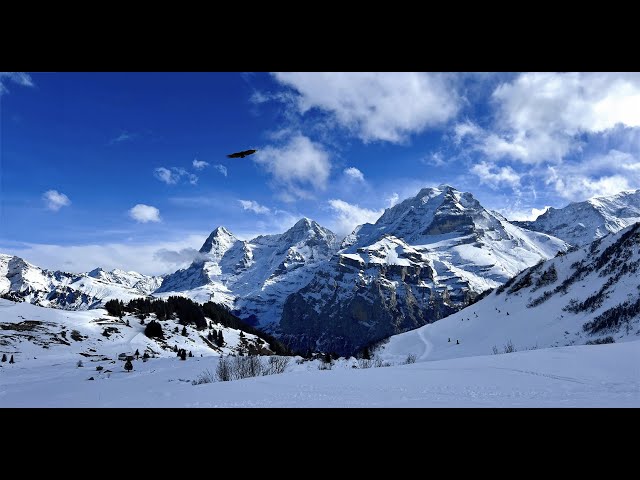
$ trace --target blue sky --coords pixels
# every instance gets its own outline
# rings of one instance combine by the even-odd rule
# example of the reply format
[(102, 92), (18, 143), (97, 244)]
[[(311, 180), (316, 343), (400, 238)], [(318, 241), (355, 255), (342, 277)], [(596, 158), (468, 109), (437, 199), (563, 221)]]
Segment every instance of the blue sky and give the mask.
[[(561, 207), (570, 202), (640, 187), (640, 75), (607, 73), (294, 73), (0, 73), (0, 252), (13, 253), (44, 267), (84, 272), (98, 266), (161, 274), (185, 265), (210, 231), (221, 224), (242, 238), (284, 231), (304, 215), (343, 235), (364, 221), (373, 221), (388, 207), (425, 187), (446, 183), (473, 194), (485, 205), (512, 219), (534, 218), (547, 206)], [(228, 159), (225, 154), (251, 148), (259, 151), (246, 159)]]

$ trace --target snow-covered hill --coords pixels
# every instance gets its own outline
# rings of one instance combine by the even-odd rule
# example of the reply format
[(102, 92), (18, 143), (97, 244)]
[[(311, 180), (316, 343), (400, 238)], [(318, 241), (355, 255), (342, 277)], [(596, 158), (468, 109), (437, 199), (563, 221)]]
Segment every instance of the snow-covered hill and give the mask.
[[(120, 353), (134, 353), (137, 349), (142, 357), (146, 351), (152, 358), (176, 356), (175, 348), (184, 349), (197, 357), (235, 354), (253, 349), (268, 351), (269, 347), (265, 341), (252, 334), (239, 331), (207, 320), (215, 330), (223, 332), (224, 345), (219, 347), (206, 340), (207, 330), (198, 331), (191, 324), (184, 327), (175, 319), (168, 319), (160, 322), (163, 332), (163, 339), (148, 338), (144, 333), (147, 324), (156, 317), (152, 314), (142, 321), (131, 314), (120, 319), (108, 315), (105, 309), (98, 308), (82, 311), (69, 311), (37, 306), (24, 302), (14, 302), (0, 298), (0, 354), (13, 355), (17, 364), (28, 364), (32, 366), (49, 365), (58, 361), (73, 359), (75, 361), (111, 363), (115, 364)], [(185, 327), (187, 335), (181, 334)]]
[(511, 222), (524, 228), (549, 234), (562, 239), (573, 245), (580, 246), (585, 245), (609, 233), (615, 233), (632, 224), (640, 221), (640, 190), (626, 191), (610, 196), (597, 197), (581, 202), (574, 202), (561, 209), (550, 208), (534, 221)]
[(318, 267), (332, 256), (338, 247), (338, 241), (335, 234), (311, 220), (303, 218), (283, 234), (259, 236), (249, 241), (241, 241), (223, 227), (216, 227), (200, 249), (201, 258), (193, 262), (191, 266), (167, 276), (154, 296), (185, 295), (199, 302), (211, 301), (224, 304), (240, 313), (241, 317), (263, 328), (280, 321), (283, 304), (288, 295), (296, 291), (310, 280)]
[(610, 234), (588, 245), (539, 264), (526, 270), (476, 303), (440, 321), (390, 338), (380, 349), (380, 355), (387, 360), (405, 358), (409, 354), (415, 354), (419, 360), (433, 360), (490, 354), (495, 350), (499, 354), (511, 350), (522, 350), (582, 344), (607, 341), (622, 342), (637, 340), (640, 334), (640, 222), (615, 234)]
[(15, 300), (20, 300), (43, 306), (74, 310), (82, 310), (99, 307), (108, 299), (117, 298), (125, 301), (135, 298), (148, 295), (159, 287), (163, 277), (152, 277), (133, 272), (125, 272), (119, 269), (108, 272), (98, 268), (88, 273), (76, 274), (66, 272), (45, 270), (33, 265), (19, 257), (4, 254), (0, 254), (0, 294)]
[(478, 294), (486, 289), (500, 285), (522, 270), (567, 249), (567, 243), (551, 236), (526, 230), (512, 224), (498, 214), (487, 210), (469, 193), (463, 193), (446, 184), (435, 188), (424, 188), (416, 196), (386, 210), (376, 223), (359, 226), (342, 244), (342, 250), (320, 268), (310, 283), (287, 298), (279, 330), (295, 347), (327, 350), (347, 354), (370, 342), (435, 321), (465, 306)]

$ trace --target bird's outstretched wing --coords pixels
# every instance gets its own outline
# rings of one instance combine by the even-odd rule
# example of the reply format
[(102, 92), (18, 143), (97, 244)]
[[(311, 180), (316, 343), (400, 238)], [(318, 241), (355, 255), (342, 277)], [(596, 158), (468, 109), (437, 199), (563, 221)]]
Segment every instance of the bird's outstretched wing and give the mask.
[(252, 149), (251, 150), (241, 151), (242, 152), (237, 152), (230, 154), (227, 155), (228, 158), (243, 158), (256, 152), (258, 150)]

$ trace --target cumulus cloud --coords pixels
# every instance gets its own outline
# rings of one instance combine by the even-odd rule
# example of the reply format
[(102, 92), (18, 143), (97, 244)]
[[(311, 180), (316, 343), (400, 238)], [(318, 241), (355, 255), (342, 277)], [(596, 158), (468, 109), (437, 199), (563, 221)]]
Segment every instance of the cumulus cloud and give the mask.
[(10, 92), (6, 85), (11, 82), (21, 86), (33, 87), (34, 84), (30, 75), (24, 72), (0, 72), (0, 96), (4, 94)]
[(129, 210), (129, 216), (135, 220), (140, 223), (157, 222), (161, 221), (159, 209), (155, 207), (143, 204), (137, 204)]
[(358, 225), (366, 223), (375, 223), (382, 214), (384, 210), (370, 210), (344, 201), (339, 199), (332, 199), (327, 202), (336, 215), (333, 226), (333, 231), (340, 235), (346, 235), (352, 232), (354, 228)]
[(583, 200), (590, 197), (612, 195), (624, 190), (640, 188), (640, 162), (637, 157), (631, 154), (613, 149), (605, 154), (594, 155), (579, 162), (565, 164), (560, 167), (556, 166), (548, 166), (545, 178), (546, 185), (550, 185), (560, 197), (571, 200)]
[[(335, 122), (365, 142), (380, 141), (403, 143), (413, 134), (419, 133), (429, 128), (443, 125), (456, 115), (461, 105), (461, 101), (448, 75), (431, 73), (387, 72), (378, 73), (356, 72), (341, 73), (333, 72), (282, 72), (272, 74), (277, 81), (293, 90), (296, 94), (284, 96), (282, 101), (293, 106), (302, 116), (313, 108), (328, 113)], [(270, 100), (273, 95), (256, 94), (251, 98), (256, 103)]]
[(192, 185), (196, 185), (198, 181), (198, 177), (194, 174), (190, 173), (183, 168), (175, 167), (171, 167), (171, 169), (163, 167), (159, 167), (154, 170), (154, 176), (159, 180), (169, 185), (177, 184), (183, 179)]
[(358, 169), (354, 167), (351, 167), (344, 169), (343, 173), (349, 178), (355, 180), (363, 182), (365, 181), (363, 173)]
[(540, 209), (534, 207), (529, 210), (512, 210), (508, 209), (501, 212), (508, 220), (527, 221), (532, 221), (537, 219), (541, 215), (547, 211), (551, 206), (545, 206), (544, 208)]
[(194, 248), (189, 247), (178, 250), (171, 250), (164, 248), (162, 248), (154, 252), (153, 259), (167, 265), (172, 265), (176, 267), (187, 265), (195, 261), (207, 261), (208, 255), (201, 253)]
[(257, 214), (269, 214), (270, 210), (268, 207), (261, 205), (257, 202), (249, 200), (239, 200), (239, 202), (242, 206), (244, 210), (249, 210)]
[(193, 168), (197, 170), (201, 170), (208, 166), (209, 164), (208, 162), (199, 160), (198, 159), (194, 159), (192, 163)]
[(71, 202), (68, 196), (56, 190), (48, 190), (43, 194), (43, 198), (46, 204), (46, 208), (53, 211), (57, 211), (66, 206), (70, 206)]
[(285, 187), (290, 198), (309, 198), (308, 188), (319, 190), (325, 190), (330, 173), (331, 165), (328, 152), (319, 144), (312, 142), (307, 136), (296, 134), (289, 138), (287, 142), (277, 146), (268, 146), (261, 149), (253, 156), (253, 161), (271, 174), (276, 182)]
[(481, 162), (475, 165), (469, 170), (474, 174), (479, 177), (481, 183), (486, 184), (495, 188), (502, 185), (507, 185), (513, 187), (520, 185), (520, 177), (510, 166), (498, 167), (495, 165), (488, 162)]
[(399, 200), (399, 196), (398, 193), (394, 192), (388, 197), (386, 199), (387, 204), (389, 208), (392, 207), (397, 204)]
[[(176, 268), (186, 266), (197, 257), (190, 258), (190, 252), (203, 244), (207, 236), (206, 234), (188, 234), (179, 239), (148, 243), (110, 243), (75, 245), (27, 244), (19, 246), (2, 246), (1, 251), (16, 255), (40, 267), (75, 272), (87, 272), (99, 266), (108, 270), (116, 268), (128, 271), (132, 270), (149, 275), (154, 275), (174, 272)], [(180, 258), (185, 261), (181, 264), (177, 263)]]
[(217, 164), (213, 166), (216, 170), (224, 176), (227, 177), (228, 171), (226, 166), (219, 164)]
[(470, 146), (495, 159), (508, 158), (530, 164), (545, 162), (558, 163), (567, 155), (582, 148), (581, 135), (602, 133), (621, 125), (629, 127), (640, 127), (640, 73), (598, 73), (594, 72), (580, 73), (522, 73), (511, 81), (499, 84), (491, 95), (495, 109), (494, 122), (488, 130), (470, 122), (461, 123), (455, 127), (454, 142), (460, 143), (465, 136), (470, 142)]

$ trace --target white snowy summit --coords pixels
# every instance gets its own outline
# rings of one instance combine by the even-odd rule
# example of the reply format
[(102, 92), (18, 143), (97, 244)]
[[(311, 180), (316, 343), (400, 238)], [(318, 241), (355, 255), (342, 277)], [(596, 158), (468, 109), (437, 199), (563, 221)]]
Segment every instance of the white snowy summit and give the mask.
[(640, 221), (640, 190), (624, 191), (618, 194), (610, 196), (595, 197), (586, 201), (571, 203), (565, 207), (558, 209), (550, 208), (534, 221), (516, 221), (512, 223), (528, 229), (549, 234), (562, 239), (575, 246), (585, 245), (609, 233), (615, 233), (630, 225)]

